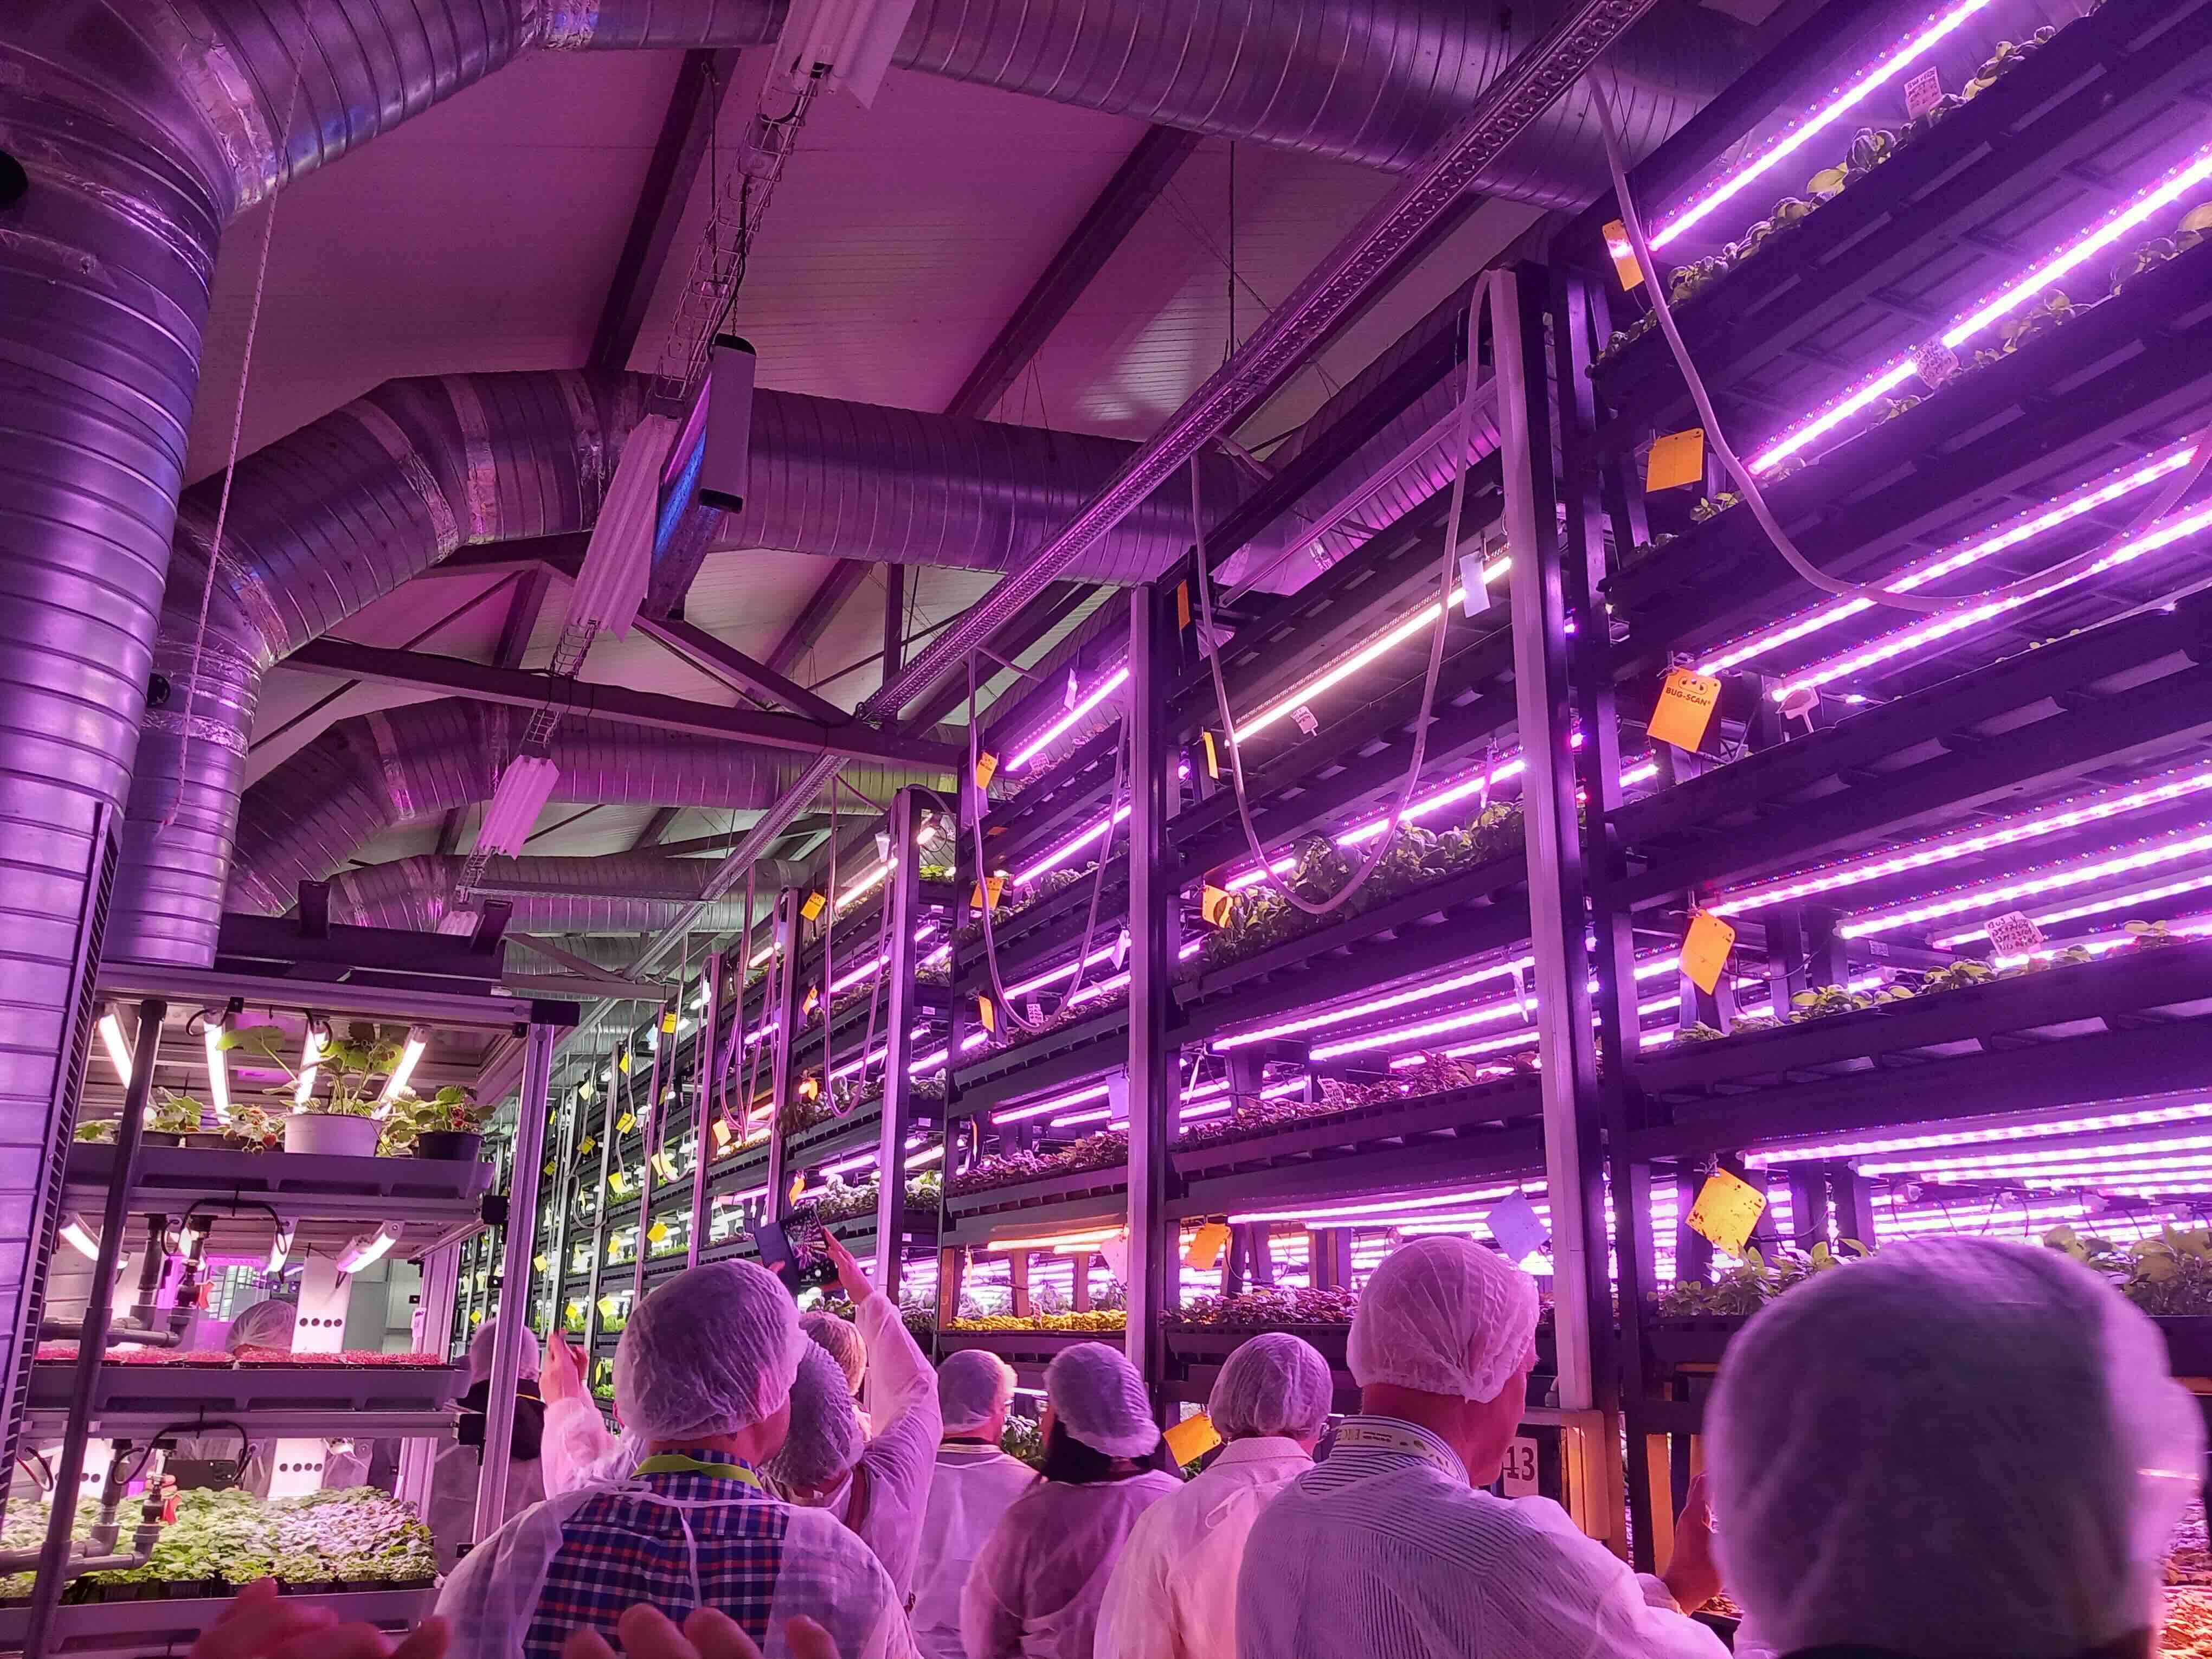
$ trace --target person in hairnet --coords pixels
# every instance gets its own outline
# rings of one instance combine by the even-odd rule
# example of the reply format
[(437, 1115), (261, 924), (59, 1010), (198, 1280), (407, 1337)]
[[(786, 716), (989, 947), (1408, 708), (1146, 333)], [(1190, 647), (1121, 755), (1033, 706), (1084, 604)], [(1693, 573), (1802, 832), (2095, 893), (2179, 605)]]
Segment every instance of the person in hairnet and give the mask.
[(1313, 1468), (1313, 1453), (1330, 1412), (1334, 1388), (1328, 1364), (1310, 1345), (1288, 1332), (1255, 1336), (1237, 1348), (1221, 1369), (1208, 1398), (1207, 1416), (1227, 1444), (1206, 1469), (1146, 1512), (1133, 1528), (1106, 1589), (1094, 1650), (1098, 1659), (1235, 1659), (1237, 1577), (1249, 1534), (1258, 1516), (1289, 1481)]
[[(452, 1568), (473, 1535), (498, 1324), (496, 1317), (486, 1320), (471, 1340), (467, 1353), (468, 1384), (460, 1399), (461, 1415), (456, 1443), (440, 1452), (433, 1469), (426, 1518), (433, 1531), (441, 1568)], [(545, 1410), (538, 1391), (539, 1359), (534, 1341), (523, 1343), (512, 1427), (504, 1515), (514, 1516), (546, 1497), (541, 1459)]]
[(1481, 1489), (1497, 1480), (1524, 1408), (1539, 1309), (1534, 1281), (1498, 1254), (1464, 1238), (1437, 1236), (1405, 1243), (1377, 1267), (1364, 1289), (1348, 1339), (1348, 1364), (1362, 1390), (1361, 1413), (1340, 1424), (1326, 1459), (1288, 1483), (1252, 1523), (1237, 1596), (1237, 1650), (1242, 1659), (1718, 1659), (1726, 1652), (1714, 1632), (1685, 1616), (1717, 1590), (1708, 1518), (1697, 1503), (1677, 1527), (1675, 1555), (1664, 1580), (1640, 1579), (1547, 1498), (1501, 1499)]
[(1141, 1379), (1121, 1350), (1089, 1341), (1064, 1349), (1047, 1367), (1042, 1476), (1009, 1506), (977, 1556), (963, 1595), (961, 1624), (967, 1659), (1091, 1659), (1101, 1601), (1125, 1540), (1139, 1517), (1182, 1484), (1151, 1412)]
[(960, 1601), (976, 1556), (1009, 1506), (1039, 1478), (1030, 1466), (1000, 1449), (1017, 1379), (1012, 1367), (994, 1353), (973, 1349), (953, 1352), (939, 1368), (936, 1384), (942, 1427), (913, 1583), (912, 1621), (917, 1646), (926, 1659), (965, 1659), (960, 1626)]
[(1903, 1659), (2060, 1659), (2154, 1653), (2163, 1605), (2162, 1565), (2176, 1524), (2203, 1483), (2205, 1430), (2196, 1400), (2172, 1378), (2163, 1339), (2149, 1320), (2089, 1269), (2049, 1249), (1968, 1237), (1900, 1243), (1794, 1290), (1754, 1317), (1727, 1350), (1706, 1416), (1708, 1466), (1725, 1581), (1745, 1614), (1738, 1654), (1882, 1653)]
[(864, 1436), (873, 1435), (872, 1415), (862, 1401), (869, 1368), (868, 1344), (855, 1322), (830, 1312), (818, 1310), (802, 1315), (801, 1328), (812, 1341), (829, 1353), (846, 1379), (849, 1395)]
[(902, 1607), (908, 1601), (941, 1427), (934, 1376), (891, 1299), (871, 1286), (862, 1266), (841, 1241), (827, 1235), (825, 1246), (855, 1315), (882, 1429), (872, 1440), (866, 1437), (854, 1405), (846, 1372), (818, 1341), (810, 1341), (793, 1383), (787, 1437), (763, 1469), (781, 1497), (831, 1513), (871, 1547), (889, 1574)]
[(758, 1471), (782, 1444), (789, 1423), (791, 1384), (809, 1345), (791, 1298), (774, 1275), (755, 1263), (729, 1261), (693, 1267), (670, 1278), (638, 1304), (621, 1336), (614, 1366), (617, 1404), (638, 1461), (529, 1510), (476, 1547), (446, 1580), (435, 1611), (452, 1626), (451, 1659), (556, 1659), (573, 1632), (610, 1629), (632, 1604), (647, 1603), (679, 1622), (701, 1606), (720, 1609), (775, 1659), (792, 1617), (808, 1616), (825, 1626), (843, 1659), (909, 1659), (915, 1651), (901, 1602), (872, 1551), (828, 1512), (779, 1500)]

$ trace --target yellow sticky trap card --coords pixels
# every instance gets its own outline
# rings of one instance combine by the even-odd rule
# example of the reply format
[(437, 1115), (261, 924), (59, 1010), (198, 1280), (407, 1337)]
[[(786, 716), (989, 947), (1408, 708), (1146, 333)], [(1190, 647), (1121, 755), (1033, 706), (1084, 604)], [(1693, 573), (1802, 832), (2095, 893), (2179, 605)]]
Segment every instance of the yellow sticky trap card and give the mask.
[(1625, 222), (1617, 220), (1604, 224), (1601, 232), (1623, 290), (1630, 291), (1641, 285), (1644, 279), (1632, 247)]
[(826, 905), (826, 896), (819, 891), (811, 892), (801, 906), (802, 919), (811, 921), (817, 918)]
[(1207, 1415), (1201, 1412), (1175, 1424), (1164, 1431), (1163, 1437), (1168, 1448), (1180, 1466), (1187, 1467), (1222, 1443), (1222, 1437)]
[(1702, 910), (1693, 915), (1685, 937), (1681, 954), (1681, 969), (1698, 988), (1710, 995), (1716, 990), (1737, 933), (1730, 923)]
[(1200, 1271), (1212, 1269), (1218, 1263), (1222, 1252), (1231, 1242), (1231, 1228), (1224, 1223), (1209, 1222), (1198, 1228), (1187, 1251), (1185, 1266)]
[(996, 1010), (992, 1000), (987, 996), (978, 996), (978, 1011), (981, 1024), (987, 1031), (996, 1034)]
[(1201, 916), (1207, 924), (1218, 927), (1226, 925), (1234, 902), (1233, 896), (1224, 890), (1207, 884), (1201, 889)]
[(1213, 734), (1209, 731), (1202, 731), (1201, 734), (1207, 774), (1210, 780), (1218, 781), (1220, 775), (1218, 754)]
[(998, 757), (994, 753), (987, 750), (979, 753), (975, 764), (974, 775), (977, 789), (988, 789), (996, 770)]
[(1742, 1257), (1750, 1235), (1768, 1206), (1765, 1193), (1726, 1170), (1717, 1170), (1705, 1182), (1686, 1222), (1691, 1230), (1735, 1256)]
[(1697, 750), (1716, 711), (1721, 684), (1717, 678), (1699, 675), (1682, 667), (1668, 672), (1648, 726), (1650, 738), (1689, 752)]
[(1701, 428), (1692, 428), (1662, 435), (1654, 441), (1646, 459), (1646, 491), (1650, 492), (1702, 483), (1705, 471), (1705, 434)]

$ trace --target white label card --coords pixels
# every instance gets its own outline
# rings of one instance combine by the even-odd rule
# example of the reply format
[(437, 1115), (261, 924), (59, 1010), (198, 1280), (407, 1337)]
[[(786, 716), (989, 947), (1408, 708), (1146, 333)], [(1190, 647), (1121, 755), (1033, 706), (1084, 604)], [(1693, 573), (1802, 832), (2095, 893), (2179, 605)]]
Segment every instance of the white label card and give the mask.
[(1936, 106), (1943, 96), (1938, 69), (1932, 66), (1911, 77), (1905, 82), (1904, 91), (1908, 119), (1917, 119)]
[(2023, 956), (2041, 946), (2045, 941), (2045, 937), (2037, 923), (2025, 913), (2016, 910), (1986, 918), (1984, 924), (1993, 947), (2001, 956)]
[(1538, 1445), (1533, 1438), (1516, 1437), (1508, 1443), (1503, 1464), (1503, 1493), (1508, 1499), (1535, 1496), (1538, 1492)]

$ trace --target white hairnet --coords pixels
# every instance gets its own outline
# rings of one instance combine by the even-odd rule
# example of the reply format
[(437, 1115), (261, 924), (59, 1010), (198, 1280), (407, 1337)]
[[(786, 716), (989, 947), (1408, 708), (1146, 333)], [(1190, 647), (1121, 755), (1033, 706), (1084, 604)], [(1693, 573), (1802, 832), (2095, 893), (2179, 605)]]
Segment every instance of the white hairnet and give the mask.
[[(471, 1341), (467, 1352), (468, 1380), (471, 1384), (489, 1382), (493, 1368), (498, 1322), (496, 1316), (485, 1320)], [(518, 1380), (537, 1380), (540, 1372), (541, 1356), (536, 1341), (526, 1336), (521, 1346)]]
[(1401, 1245), (1374, 1270), (1360, 1297), (1347, 1341), (1348, 1366), (1359, 1386), (1387, 1384), (1480, 1402), (1496, 1400), (1528, 1357), (1540, 1311), (1534, 1279), (1495, 1252), (1462, 1237), (1434, 1235)]
[(835, 1360), (847, 1380), (848, 1395), (858, 1397), (867, 1371), (867, 1357), (865, 1344), (856, 1324), (834, 1314), (817, 1311), (802, 1316), (799, 1325), (807, 1336)]
[(763, 1466), (763, 1472), (784, 1490), (825, 1488), (836, 1483), (860, 1459), (865, 1446), (844, 1371), (825, 1349), (809, 1342), (803, 1353), (790, 1389), (791, 1413), (788, 1431), (781, 1446)]
[(754, 1262), (728, 1261), (692, 1267), (666, 1280), (636, 1304), (619, 1340), (615, 1366), (616, 1403), (624, 1425), (650, 1441), (736, 1432), (771, 1417), (786, 1403), (801, 1356), (809, 1348), (791, 1297), (773, 1273)]
[(1971, 1237), (1900, 1244), (1794, 1291), (1754, 1318), (1727, 1352), (1705, 1422), (1724, 1578), (1763, 1641), (1782, 1653), (1832, 1645), (1892, 1649), (1929, 1659), (2003, 1653), (2012, 1659), (2063, 1659), (2154, 1624), (2163, 1559), (2173, 1525), (2201, 1484), (2205, 1432), (2195, 1401), (2172, 1379), (2161, 1338), (2149, 1321), (2089, 1270), (2051, 1249)]
[(1222, 1368), (1209, 1396), (1206, 1412), (1216, 1430), (1224, 1436), (1305, 1436), (1319, 1432), (1333, 1404), (1334, 1385), (1328, 1364), (1308, 1342), (1287, 1332), (1273, 1332), (1254, 1337), (1236, 1348)]
[(959, 1350), (947, 1358), (938, 1369), (938, 1393), (945, 1434), (973, 1433), (988, 1429), (1012, 1398), (1017, 1379), (1013, 1368), (998, 1356), (980, 1349)]
[(291, 1349), (297, 1313), (295, 1304), (265, 1299), (242, 1310), (233, 1321), (225, 1339), (227, 1351), (234, 1352), (247, 1346)]
[(1046, 1390), (1057, 1421), (1075, 1439), (1107, 1456), (1139, 1458), (1153, 1451), (1160, 1438), (1140, 1376), (1122, 1352), (1099, 1343), (1089, 1342), (1071, 1346), (1053, 1358), (1046, 1370)]

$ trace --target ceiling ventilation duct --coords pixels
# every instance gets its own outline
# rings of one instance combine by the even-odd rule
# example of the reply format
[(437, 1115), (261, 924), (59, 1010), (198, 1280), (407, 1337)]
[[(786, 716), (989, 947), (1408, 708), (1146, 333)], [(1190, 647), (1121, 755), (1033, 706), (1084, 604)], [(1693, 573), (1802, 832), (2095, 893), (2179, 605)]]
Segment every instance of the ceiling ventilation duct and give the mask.
[[(667, 927), (701, 899), (714, 861), (631, 854), (599, 858), (529, 857), (491, 860), (472, 890), (477, 897), (511, 903), (513, 931), (551, 934), (638, 933)], [(450, 898), (467, 860), (459, 857), (418, 856), (344, 871), (329, 884), (332, 919), (349, 925), (434, 932), (453, 910)], [(805, 879), (799, 866), (764, 863), (757, 868), (757, 923), (766, 915), (775, 889)], [(702, 928), (735, 932), (744, 927), (744, 901), (742, 892), (713, 903), (700, 921)]]
[[(528, 709), (452, 699), (414, 704), (339, 721), (266, 775), (245, 796), (228, 908), (279, 915), (296, 903), (298, 884), (340, 869), (384, 830), (489, 800), (529, 720)], [(738, 748), (726, 741), (571, 716), (551, 739), (551, 757), (561, 773), (554, 799), (588, 804), (681, 805), (743, 811), (764, 807), (804, 769), (805, 758)], [(921, 775), (854, 766), (844, 775), (871, 799), (882, 799)]]
[[(247, 738), (265, 670), (461, 546), (589, 529), (623, 444), (643, 410), (645, 377), (553, 371), (398, 379), (239, 463), (212, 589), (207, 567), (221, 478), (195, 485), (182, 506), (155, 663), (168, 696), (145, 714), (106, 952), (112, 959), (204, 965), (211, 961), (237, 818)], [(750, 510), (732, 522), (742, 544), (878, 561), (1006, 569), (1115, 472), (1133, 444), (763, 390), (753, 398)], [(1188, 541), (1187, 484), (1162, 491), (1101, 544), (1087, 573), (1103, 580), (1170, 556)], [(1250, 488), (1243, 472), (1223, 458), (1206, 485), (1224, 512)], [(554, 799), (594, 800), (564, 778)]]

